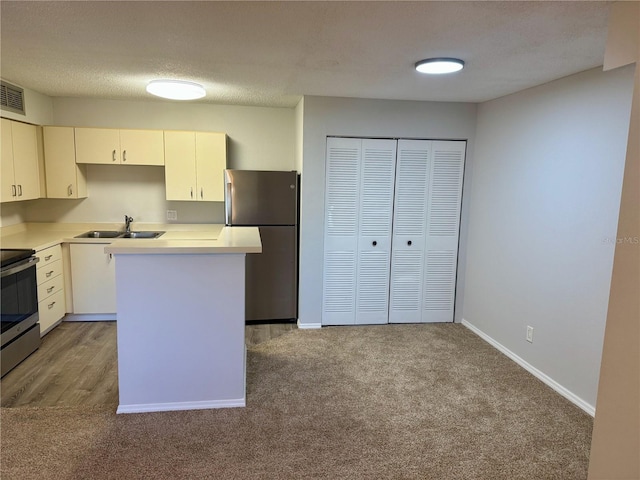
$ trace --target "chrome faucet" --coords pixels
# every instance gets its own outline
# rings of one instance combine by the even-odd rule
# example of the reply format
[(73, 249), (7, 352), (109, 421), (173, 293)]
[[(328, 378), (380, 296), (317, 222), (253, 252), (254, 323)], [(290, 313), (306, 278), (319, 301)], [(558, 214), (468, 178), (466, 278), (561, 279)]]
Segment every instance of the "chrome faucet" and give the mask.
[(133, 218), (129, 216), (125, 215), (125, 231), (126, 233), (130, 233), (131, 229), (131, 223), (133, 220)]

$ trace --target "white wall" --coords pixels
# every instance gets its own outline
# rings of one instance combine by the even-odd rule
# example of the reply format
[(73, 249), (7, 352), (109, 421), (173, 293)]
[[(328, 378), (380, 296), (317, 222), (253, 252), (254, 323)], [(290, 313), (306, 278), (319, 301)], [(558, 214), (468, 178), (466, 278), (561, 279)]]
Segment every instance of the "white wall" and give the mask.
[[(49, 124), (53, 121), (53, 100), (52, 98), (29, 89), (24, 89), (25, 115), (19, 114), (5, 110), (0, 110), (1, 117), (24, 122), (38, 125)], [(0, 226), (4, 227), (25, 222), (26, 207), (33, 202), (25, 202), (3, 203), (0, 207)], [(22, 88), (22, 86), (8, 80), (5, 81)]]
[[(229, 135), (228, 168), (275, 170), (295, 170), (295, 110), (290, 108), (274, 108), (184, 103), (169, 101), (130, 101), (72, 98), (54, 98), (53, 103), (53, 124), (71, 126), (219, 131)], [(90, 165), (88, 172), (88, 184), (89, 198), (82, 200), (55, 200), (43, 199), (32, 202), (26, 207), (25, 220), (41, 222), (53, 221), (66, 222), (118, 222), (128, 213), (138, 221), (166, 223), (166, 209), (177, 210), (179, 223), (224, 223), (223, 202), (169, 202), (164, 199), (164, 169), (160, 167), (108, 166)]]
[[(595, 406), (598, 377), (608, 300), (632, 94), (633, 70), (626, 68), (611, 72), (589, 71), (479, 105), (478, 112), (473, 177), (469, 186), (470, 204), (465, 293), (463, 312), (464, 319), (589, 404)], [(526, 325), (534, 327), (534, 343), (525, 341)]]
[(303, 151), (304, 141), (303, 137), (304, 127), (304, 98), (302, 98), (297, 105), (295, 109), (295, 170), (301, 173), (303, 169)]
[(0, 116), (14, 120), (20, 121), (37, 125), (50, 124), (53, 120), (53, 98), (25, 88), (9, 80), (2, 79), (13, 85), (23, 88), (24, 94), (25, 115), (23, 115), (6, 110), (0, 110)]
[[(396, 101), (321, 97), (306, 96), (304, 100), (303, 162), (304, 168), (302, 177), (299, 312), (300, 325), (320, 325), (322, 300), (324, 215), (325, 155), (326, 137), (331, 135), (344, 136), (441, 139), (461, 139), (468, 140), (466, 179), (473, 172), (471, 153), (474, 143), (476, 112), (476, 104)], [(460, 242), (462, 255), (466, 246), (466, 219), (467, 202), (464, 198)], [(463, 295), (464, 261), (459, 269), (456, 303), (461, 308)]]

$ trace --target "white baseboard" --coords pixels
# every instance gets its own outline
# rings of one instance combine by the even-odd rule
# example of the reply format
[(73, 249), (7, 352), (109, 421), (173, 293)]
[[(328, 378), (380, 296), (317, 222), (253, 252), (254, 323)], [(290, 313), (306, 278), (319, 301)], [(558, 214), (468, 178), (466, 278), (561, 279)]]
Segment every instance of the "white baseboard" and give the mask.
[(593, 417), (595, 416), (595, 407), (590, 404), (567, 389), (547, 375), (533, 366), (485, 333), (462, 318), (462, 324), (467, 328), (533, 375), (558, 393), (584, 411)]
[(301, 323), (299, 319), (298, 318), (297, 325), (299, 329), (319, 329), (323, 326), (322, 325), (321, 323)]
[(66, 314), (63, 321), (68, 321), (72, 322), (79, 321), (116, 321), (116, 314)]
[(247, 406), (244, 398), (240, 399), (219, 400), (186, 402), (156, 403), (152, 404), (143, 404), (119, 405), (116, 412), (117, 414), (138, 413), (169, 411), (192, 410), (243, 407)]

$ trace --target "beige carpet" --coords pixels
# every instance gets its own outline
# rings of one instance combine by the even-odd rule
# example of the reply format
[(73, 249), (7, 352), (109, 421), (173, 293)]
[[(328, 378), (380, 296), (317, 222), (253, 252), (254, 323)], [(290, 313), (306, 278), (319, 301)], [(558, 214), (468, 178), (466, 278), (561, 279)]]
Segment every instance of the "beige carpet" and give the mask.
[(1, 417), (1, 473), (3, 480), (54, 479), (398, 479), (586, 479), (592, 419), (463, 327), (451, 324), (367, 327), (345, 327), (295, 331), (248, 350), (247, 408), (115, 416), (115, 404), (97, 408), (4, 408)]

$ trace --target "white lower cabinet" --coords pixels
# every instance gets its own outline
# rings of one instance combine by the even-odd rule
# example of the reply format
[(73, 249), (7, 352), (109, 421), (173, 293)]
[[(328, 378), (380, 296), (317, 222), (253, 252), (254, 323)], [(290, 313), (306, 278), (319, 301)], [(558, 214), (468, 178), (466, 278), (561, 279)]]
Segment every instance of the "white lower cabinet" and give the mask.
[(110, 254), (106, 254), (104, 250), (106, 243), (99, 244), (93, 243), (71, 243), (70, 248), (71, 270), (72, 274), (73, 314), (116, 314), (115, 266), (115, 258)]
[(40, 330), (41, 337), (49, 332), (64, 317), (66, 309), (65, 301), (64, 280), (62, 253), (60, 244), (45, 249), (37, 251), (35, 255), (39, 258), (36, 274), (37, 280), (38, 306)]
[(329, 325), (394, 323), (451, 322), (453, 318), (461, 199), (466, 141), (452, 141), (370, 139), (328, 137), (327, 142), (326, 169), (323, 301), (322, 324)]

